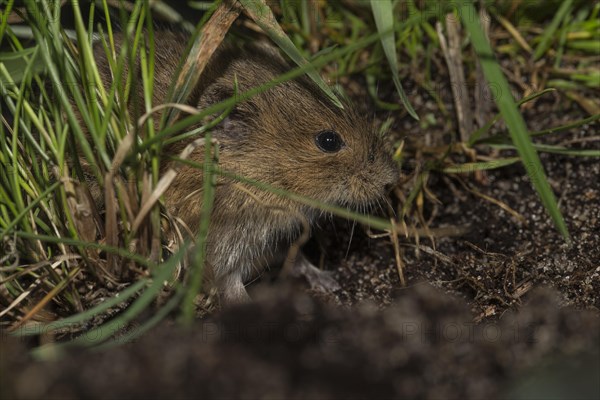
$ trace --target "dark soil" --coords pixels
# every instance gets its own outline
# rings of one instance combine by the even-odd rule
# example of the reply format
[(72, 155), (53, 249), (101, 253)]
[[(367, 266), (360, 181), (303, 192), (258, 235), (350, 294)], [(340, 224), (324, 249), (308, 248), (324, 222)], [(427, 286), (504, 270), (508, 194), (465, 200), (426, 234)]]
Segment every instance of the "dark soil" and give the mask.
[(508, 313), (497, 323), (475, 324), (466, 303), (426, 285), (421, 285), (405, 290), (384, 311), (369, 302), (353, 308), (343, 308), (323, 303), (305, 294), (290, 291), (283, 285), (263, 292), (255, 302), (225, 310), (187, 330), (164, 326), (135, 343), (98, 353), (76, 352), (58, 362), (32, 363), (25, 355), (24, 346), (16, 340), (4, 343), (2, 377), (2, 398), (58, 398), (301, 398), (466, 398), (477, 399), (504, 396), (526, 398), (530, 394), (551, 393), (563, 398), (591, 398), (598, 393), (594, 381), (600, 371), (598, 345), (600, 321), (594, 313), (560, 307), (554, 292), (537, 291), (518, 314)]
[[(449, 226), (470, 226), (469, 231), (461, 237), (439, 238), (433, 242), (423, 237), (418, 247), (407, 241), (404, 249), (405, 272), (409, 287), (424, 280), (447, 292), (454, 293), (467, 301), (477, 321), (500, 315), (507, 310), (521, 305), (523, 296), (530, 290), (541, 285), (553, 287), (559, 292), (562, 304), (600, 311), (600, 164), (597, 159), (568, 157), (557, 155), (542, 154), (542, 162), (557, 197), (573, 241), (569, 245), (555, 229), (531, 185), (529, 179), (521, 166), (508, 167), (487, 173), (485, 185), (475, 183), (472, 179), (466, 178), (481, 193), (506, 204), (525, 218), (521, 222), (500, 207), (464, 190), (457, 181), (445, 176), (434, 176), (430, 188), (442, 204), (437, 207), (431, 228)], [(374, 240), (359, 232), (354, 234), (353, 245), (359, 252), (352, 251), (345, 257), (350, 230), (337, 228), (336, 232), (340, 245), (326, 247), (339, 250), (331, 255), (337, 265), (336, 274), (344, 284), (339, 297), (344, 304), (351, 304), (364, 299), (370, 299), (381, 305), (389, 304), (395, 291), (401, 290), (395, 265), (392, 246), (385, 240)], [(597, 126), (582, 129), (570, 138), (590, 136)]]

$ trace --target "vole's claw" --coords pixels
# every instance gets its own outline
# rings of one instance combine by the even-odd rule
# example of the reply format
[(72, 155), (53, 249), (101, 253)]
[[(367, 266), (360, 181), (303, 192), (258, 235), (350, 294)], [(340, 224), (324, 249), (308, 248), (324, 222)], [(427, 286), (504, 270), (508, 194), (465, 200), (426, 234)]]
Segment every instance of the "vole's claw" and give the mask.
[(321, 270), (316, 268), (309, 273), (305, 275), (305, 276), (311, 287), (311, 289), (320, 291), (325, 292), (334, 292), (340, 290), (341, 286), (333, 276), (333, 272)]
[(321, 270), (312, 264), (307, 258), (300, 254), (294, 265), (292, 275), (298, 277), (303, 276), (309, 284), (311, 289), (323, 292), (334, 292), (340, 290), (341, 286), (333, 276), (333, 272)]

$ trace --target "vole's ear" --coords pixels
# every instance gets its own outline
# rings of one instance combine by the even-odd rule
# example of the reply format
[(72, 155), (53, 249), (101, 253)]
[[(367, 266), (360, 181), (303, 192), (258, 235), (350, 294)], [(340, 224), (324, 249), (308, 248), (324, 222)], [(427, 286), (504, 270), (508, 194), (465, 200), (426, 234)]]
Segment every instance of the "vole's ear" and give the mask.
[[(237, 140), (235, 139), (241, 139), (248, 135), (251, 131), (247, 123), (252, 120), (251, 115), (257, 112), (254, 102), (250, 99), (237, 104), (234, 107), (220, 124), (213, 129), (213, 133), (216, 138)], [(207, 88), (200, 100), (199, 108), (202, 109), (234, 97), (236, 92), (234, 86), (226, 85), (219, 85), (215, 84)], [(221, 114), (214, 115), (215, 118)]]

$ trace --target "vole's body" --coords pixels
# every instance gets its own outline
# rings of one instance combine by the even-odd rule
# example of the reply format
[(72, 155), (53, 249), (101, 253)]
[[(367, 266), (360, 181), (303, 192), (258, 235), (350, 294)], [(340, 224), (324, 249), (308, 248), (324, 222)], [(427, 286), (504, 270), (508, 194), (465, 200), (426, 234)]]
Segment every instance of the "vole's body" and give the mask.
[[(248, 178), (324, 202), (356, 208), (361, 208), (383, 196), (385, 186), (396, 181), (396, 169), (381, 140), (366, 123), (347, 106), (343, 110), (332, 104), (307, 77), (283, 83), (236, 106), (228, 118), (211, 132), (220, 145), (220, 167)], [(287, 249), (300, 232), (301, 220), (313, 221), (319, 211), (249, 185), (240, 190), (239, 183), (219, 178), (208, 237), (207, 262), (225, 301), (238, 301), (248, 297), (243, 284), (251, 275)], [(269, 81), (285, 72), (290, 68), (274, 48), (262, 45), (244, 49), (222, 46), (212, 58), (190, 98), (190, 103), (201, 109), (233, 95), (236, 80), (240, 94)], [(202, 170), (181, 164), (176, 178), (164, 196), (166, 209), (184, 222), (195, 232), (199, 226), (202, 203)], [(153, 105), (165, 103), (167, 91), (185, 47), (186, 39), (175, 33), (157, 33), (155, 37), (156, 59)], [(316, 145), (316, 136), (323, 132), (336, 132), (345, 144), (336, 152), (325, 152)], [(110, 82), (110, 72), (103, 49), (96, 49), (97, 63), (103, 78)], [(190, 141), (183, 141), (165, 148), (166, 153), (177, 155)], [(198, 149), (190, 157), (193, 161), (203, 162), (204, 149)], [(173, 167), (173, 162), (164, 162), (163, 168)]]

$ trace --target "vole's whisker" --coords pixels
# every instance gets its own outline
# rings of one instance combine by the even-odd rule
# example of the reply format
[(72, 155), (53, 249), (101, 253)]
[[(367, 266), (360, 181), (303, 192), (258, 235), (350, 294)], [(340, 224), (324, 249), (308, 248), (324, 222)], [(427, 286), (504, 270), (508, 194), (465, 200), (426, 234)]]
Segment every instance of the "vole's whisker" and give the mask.
[(356, 224), (356, 221), (353, 221), (351, 228), (349, 242), (348, 240), (348, 244), (345, 255), (344, 254), (344, 259), (347, 259), (350, 249), (353, 237)]

